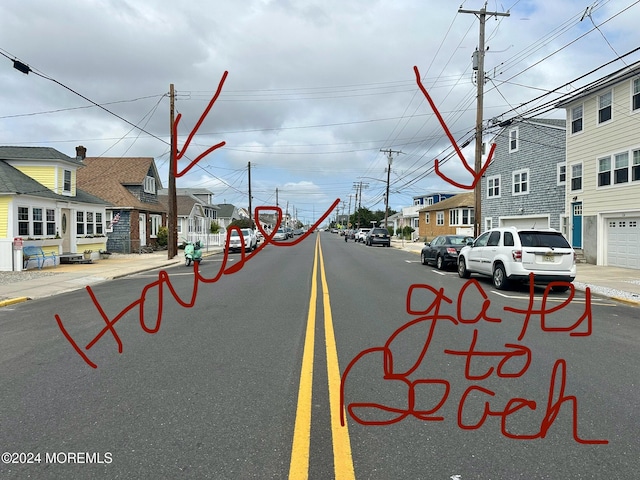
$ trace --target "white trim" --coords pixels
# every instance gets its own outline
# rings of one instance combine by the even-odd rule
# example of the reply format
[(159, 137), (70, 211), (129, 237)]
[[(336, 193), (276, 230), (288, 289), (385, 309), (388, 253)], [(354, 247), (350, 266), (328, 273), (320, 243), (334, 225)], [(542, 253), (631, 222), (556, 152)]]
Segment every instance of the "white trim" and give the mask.
[[(512, 196), (526, 195), (530, 193), (531, 184), (530, 171), (528, 168), (524, 169), (514, 170), (512, 173)], [(520, 192), (515, 192), (516, 184), (520, 185)], [(515, 176), (520, 175), (520, 181), (516, 182)], [(526, 180), (522, 181), (522, 175), (526, 173)], [(523, 184), (526, 185), (526, 190), (521, 189)]]

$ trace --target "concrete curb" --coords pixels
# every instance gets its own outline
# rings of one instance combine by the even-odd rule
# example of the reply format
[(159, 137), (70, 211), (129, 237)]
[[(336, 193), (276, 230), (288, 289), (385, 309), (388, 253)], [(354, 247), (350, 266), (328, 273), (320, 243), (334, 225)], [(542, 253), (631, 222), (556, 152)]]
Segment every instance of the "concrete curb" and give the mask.
[(3, 307), (15, 304), (24, 302), (30, 300), (30, 297), (14, 297), (16, 298), (12, 298), (0, 301), (0, 308)]

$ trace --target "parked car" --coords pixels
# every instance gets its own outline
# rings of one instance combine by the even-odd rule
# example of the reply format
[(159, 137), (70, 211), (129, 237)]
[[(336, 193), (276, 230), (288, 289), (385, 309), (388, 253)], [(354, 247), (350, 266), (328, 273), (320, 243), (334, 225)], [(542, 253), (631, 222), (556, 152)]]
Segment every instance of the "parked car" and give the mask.
[[(496, 289), (507, 289), (511, 282), (528, 282), (530, 273), (534, 273), (534, 283), (545, 284), (556, 281), (572, 282), (576, 275), (575, 252), (561, 233), (552, 229), (518, 229), (514, 227), (503, 227), (487, 231), (461, 250), (458, 257), (458, 275), (462, 278), (468, 278), (473, 273), (490, 276)], [(552, 289), (561, 292), (567, 290), (569, 286), (557, 286)]]
[(355, 241), (358, 242), (364, 242), (366, 238), (367, 233), (372, 229), (370, 228), (360, 228), (356, 231), (355, 236)]
[(365, 244), (369, 246), (378, 245), (383, 245), (390, 248), (390, 237), (387, 228), (377, 227), (371, 229), (367, 234), (365, 241)]
[(253, 229), (247, 228), (241, 229), (242, 237), (241, 239), (240, 235), (236, 229), (232, 230), (230, 234), (229, 242), (228, 247), (228, 251), (240, 251), (242, 247), (242, 241), (244, 240), (245, 251), (253, 251), (257, 246), (257, 238)]
[(458, 256), (460, 251), (468, 242), (473, 241), (473, 237), (462, 235), (443, 235), (434, 238), (431, 242), (426, 242), (421, 251), (421, 261), (423, 265), (434, 264), (438, 269), (442, 270), (449, 266), (457, 264)]
[(286, 240), (288, 237), (286, 233), (284, 228), (280, 227), (282, 228), (278, 228), (276, 232), (273, 237), (273, 240)]

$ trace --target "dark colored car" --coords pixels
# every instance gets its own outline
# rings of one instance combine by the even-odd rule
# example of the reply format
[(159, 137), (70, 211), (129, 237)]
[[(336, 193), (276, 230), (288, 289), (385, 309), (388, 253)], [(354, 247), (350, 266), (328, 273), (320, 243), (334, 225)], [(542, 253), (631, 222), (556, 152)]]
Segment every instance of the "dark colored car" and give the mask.
[(473, 241), (473, 237), (461, 235), (443, 235), (434, 238), (431, 242), (426, 243), (421, 252), (421, 261), (423, 265), (434, 264), (437, 268), (441, 270), (451, 265), (456, 265), (460, 250), (470, 241)]
[(378, 245), (383, 245), (390, 248), (390, 238), (388, 230), (385, 228), (381, 228), (377, 227), (370, 230), (367, 234), (365, 240), (365, 244), (369, 246)]

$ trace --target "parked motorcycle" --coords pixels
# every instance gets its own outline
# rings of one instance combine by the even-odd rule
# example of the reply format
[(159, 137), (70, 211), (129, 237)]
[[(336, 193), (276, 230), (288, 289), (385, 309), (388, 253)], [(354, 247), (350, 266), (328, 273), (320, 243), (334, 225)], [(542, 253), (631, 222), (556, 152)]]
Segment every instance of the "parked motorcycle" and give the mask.
[(184, 250), (185, 256), (185, 265), (190, 266), (192, 262), (200, 262), (202, 257), (201, 245), (199, 241), (196, 241), (195, 244), (191, 242), (187, 242)]

